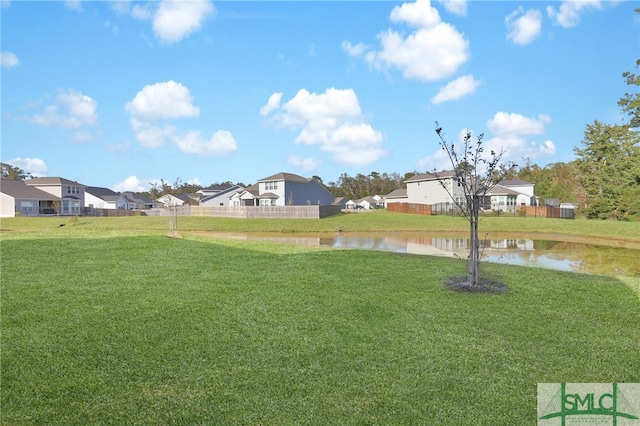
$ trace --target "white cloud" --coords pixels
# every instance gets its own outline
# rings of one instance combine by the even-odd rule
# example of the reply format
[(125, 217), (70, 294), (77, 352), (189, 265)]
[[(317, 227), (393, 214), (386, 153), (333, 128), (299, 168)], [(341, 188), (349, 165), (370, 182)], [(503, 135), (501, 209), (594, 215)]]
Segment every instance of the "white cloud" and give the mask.
[(283, 93), (273, 93), (269, 98), (267, 104), (260, 108), (260, 116), (266, 116), (272, 112), (280, 107), (280, 103)]
[(485, 141), (485, 148), (497, 152), (505, 151), (501, 161), (512, 161), (517, 163), (524, 158), (536, 159), (548, 157), (554, 155), (556, 151), (554, 143), (550, 140), (546, 140), (540, 144), (523, 137), (510, 137), (504, 138), (500, 137), (496, 137)]
[(419, 28), (429, 27), (433, 27), (437, 25), (441, 22), (438, 11), (430, 5), (430, 0), (418, 0), (412, 3), (404, 3), (399, 6), (395, 6), (392, 10), (390, 16), (391, 21), (396, 22), (404, 22), (411, 26)]
[(136, 19), (144, 21), (151, 19), (153, 15), (153, 11), (150, 3), (143, 5), (135, 4), (131, 9), (131, 15)]
[[(417, 170), (428, 172), (434, 170), (442, 171), (443, 170), (450, 170), (452, 167), (451, 162), (446, 152), (442, 149), (438, 149), (432, 154), (424, 157), (418, 160), (416, 167)], [(458, 140), (462, 140), (459, 136)]]
[(546, 130), (546, 126), (552, 122), (549, 116), (542, 114), (536, 118), (526, 117), (520, 114), (499, 112), (487, 122), (487, 126), (494, 136), (492, 139), (487, 140), (485, 146), (487, 150), (493, 150), (497, 152), (504, 151), (504, 155), (503, 160), (519, 161), (523, 158), (527, 157), (533, 159), (547, 157), (555, 154), (556, 149), (554, 143), (550, 140), (546, 140), (541, 143), (529, 140), (528, 136), (533, 135), (540, 135), (544, 134)]
[(287, 158), (287, 163), (295, 167), (304, 171), (309, 172), (315, 170), (318, 166), (320, 162), (313, 158), (312, 157), (302, 158), (295, 156), (291, 156)]
[(520, 114), (500, 112), (497, 112), (487, 123), (488, 128), (493, 134), (504, 137), (508, 137), (525, 135), (540, 134), (544, 133), (546, 125), (551, 123), (551, 118), (547, 115), (541, 114), (536, 118), (526, 117)]
[(144, 185), (135, 175), (128, 177), (123, 181), (114, 185), (112, 188), (113, 191), (118, 192), (143, 192), (150, 188), (150, 185)]
[(304, 89), (300, 90), (295, 97), (271, 112), (268, 122), (276, 127), (283, 127), (295, 130), (300, 132), (294, 141), (299, 144), (319, 146), (321, 150), (330, 153), (335, 161), (343, 165), (356, 166), (364, 166), (374, 162), (387, 154), (381, 146), (383, 135), (364, 120), (357, 96), (353, 90), (329, 88), (323, 94), (311, 93)]
[(2, 51), (4, 52), (0, 52), (0, 65), (4, 68), (12, 68), (19, 65), (20, 63), (19, 59), (14, 53), (7, 51)]
[(48, 172), (48, 167), (45, 162), (41, 159), (37, 158), (22, 158), (18, 157), (8, 161), (7, 163), (19, 168), (35, 177), (39, 177), (46, 176), (47, 170)]
[(430, 100), (434, 104), (438, 104), (449, 101), (461, 99), (463, 97), (474, 93), (480, 84), (480, 82), (471, 75), (465, 75), (450, 82), (439, 90), (439, 92)]
[(132, 118), (131, 121), (131, 126), (137, 141), (145, 148), (157, 148), (163, 145), (172, 138), (176, 130), (175, 126), (165, 124), (162, 126), (158, 126), (151, 123)]
[(43, 112), (27, 118), (27, 120), (35, 124), (46, 127), (59, 127), (73, 131), (71, 137), (72, 140), (78, 142), (85, 142), (91, 140), (94, 136), (87, 126), (98, 126), (97, 109), (97, 102), (88, 96), (85, 95), (72, 89), (58, 91), (55, 104), (46, 106)]
[(354, 45), (346, 41), (342, 43), (342, 47), (351, 55), (362, 55), (367, 63), (379, 70), (383, 71), (392, 68), (400, 70), (405, 78), (426, 81), (433, 81), (448, 77), (454, 74), (470, 57), (468, 40), (451, 25), (442, 21), (436, 9), (432, 7), (429, 0), (419, 0), (414, 3), (407, 3), (394, 7), (389, 18), (394, 22), (407, 24), (418, 29), (407, 35), (390, 29), (377, 35), (380, 41), (380, 50), (368, 50), (361, 44)]
[(111, 8), (111, 9), (115, 11), (117, 15), (123, 15), (129, 13), (130, 9), (130, 0), (110, 0), (108, 3)]
[(518, 45), (526, 45), (532, 42), (538, 38), (541, 32), (542, 20), (542, 14), (539, 10), (531, 9), (526, 11), (521, 7), (520, 7), (505, 18), (505, 23), (508, 31), (507, 34), (507, 39)]
[(125, 104), (125, 109), (132, 117), (130, 121), (132, 130), (137, 141), (145, 148), (157, 148), (169, 142), (173, 142), (177, 147), (185, 153), (202, 155), (221, 155), (230, 153), (237, 149), (236, 142), (231, 133), (225, 130), (216, 131), (209, 139), (202, 138), (200, 131), (194, 130), (183, 132), (179, 131), (176, 126), (169, 123), (167, 121), (183, 118), (198, 117), (201, 110), (193, 104), (193, 97), (188, 88), (174, 81), (168, 81), (145, 86), (141, 91), (137, 93), (133, 100)]
[(216, 132), (208, 139), (203, 139), (199, 131), (190, 131), (182, 135), (175, 135), (174, 141), (180, 150), (188, 154), (211, 155), (224, 155), (236, 151), (237, 145), (231, 133), (227, 131), (220, 130)]
[(208, 0), (195, 0), (191, 1), (175, 0), (162, 0), (153, 18), (153, 30), (157, 37), (168, 43), (178, 42), (192, 33), (201, 29), (204, 20), (215, 12), (213, 4)]
[(446, 10), (456, 15), (461, 16), (466, 16), (467, 6), (467, 0), (440, 0), (440, 3), (443, 4)]
[(82, 9), (81, 4), (82, 0), (65, 0), (64, 3), (65, 7), (72, 10), (77, 11), (81, 11)]
[[(500, 161), (505, 162), (512, 161), (517, 163), (524, 158), (536, 159), (547, 158), (555, 154), (556, 148), (552, 140), (546, 139), (541, 142), (531, 141), (531, 136), (543, 135), (546, 131), (546, 126), (552, 122), (549, 116), (542, 114), (535, 118), (513, 113), (498, 112), (487, 123), (488, 129), (492, 134), (490, 139), (486, 133), (483, 139), (484, 158), (489, 159), (492, 151), (503, 154)], [(439, 170), (451, 169), (451, 162), (446, 152), (439, 148), (431, 154), (424, 157), (418, 161), (417, 166), (418, 170), (430, 171), (434, 169)], [(457, 134), (454, 144), (457, 148), (462, 147), (463, 139), (469, 129), (463, 129)], [(472, 130), (472, 138), (475, 145), (478, 136)]]
[(355, 44), (355, 45), (346, 40), (341, 43), (342, 49), (347, 52), (351, 56), (359, 56), (363, 55), (366, 51), (370, 49), (370, 47), (362, 43)]
[(125, 105), (125, 110), (133, 116), (142, 120), (173, 119), (185, 117), (198, 117), (200, 114), (200, 109), (192, 104), (193, 98), (188, 88), (177, 82), (173, 81), (168, 81), (145, 86), (141, 91), (137, 93), (134, 99)]
[(198, 185), (202, 186), (202, 183), (199, 178), (195, 177), (194, 178), (187, 180), (187, 182), (186, 183), (190, 185)]
[(577, 0), (573, 1), (563, 1), (557, 10), (552, 6), (547, 6), (546, 10), (549, 17), (555, 24), (567, 28), (576, 26), (579, 22), (581, 14), (590, 9), (594, 9), (598, 10), (602, 8), (602, 2), (599, 0)]

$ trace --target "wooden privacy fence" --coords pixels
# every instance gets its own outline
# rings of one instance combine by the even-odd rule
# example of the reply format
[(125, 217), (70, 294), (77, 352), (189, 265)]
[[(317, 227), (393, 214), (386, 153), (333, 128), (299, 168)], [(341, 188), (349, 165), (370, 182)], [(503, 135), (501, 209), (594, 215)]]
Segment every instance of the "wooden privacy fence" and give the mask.
[[(428, 215), (462, 215), (461, 209), (453, 203), (442, 203), (431, 205), (408, 203), (388, 203), (386, 207), (388, 211), (404, 213)], [(510, 211), (500, 211), (504, 215), (508, 214), (529, 217), (559, 218), (574, 219), (575, 215), (574, 209), (545, 206), (522, 206), (518, 208), (517, 213), (514, 208)]]
[(556, 218), (574, 219), (575, 215), (574, 209), (568, 208), (563, 208), (548, 206), (521, 206), (518, 210), (519, 214), (526, 217), (533, 217)]
[(143, 214), (143, 210), (126, 210), (114, 209), (92, 208), (85, 208), (83, 214), (86, 216), (95, 216), (110, 217), (133, 216), (139, 216)]
[(386, 208), (388, 211), (404, 213), (416, 214), (427, 215), (431, 215), (432, 213), (431, 205), (420, 204), (410, 203), (388, 203)]
[[(297, 218), (301, 218), (318, 219), (337, 214), (341, 212), (341, 206), (337, 205), (310, 205), (308, 206), (218, 206), (213, 207), (195, 206), (180, 206), (173, 213), (180, 216), (199, 216), (214, 217), (237, 218), (284, 218), (288, 219)], [(146, 215), (155, 216), (165, 216), (169, 215), (169, 210), (165, 208), (147, 210)]]

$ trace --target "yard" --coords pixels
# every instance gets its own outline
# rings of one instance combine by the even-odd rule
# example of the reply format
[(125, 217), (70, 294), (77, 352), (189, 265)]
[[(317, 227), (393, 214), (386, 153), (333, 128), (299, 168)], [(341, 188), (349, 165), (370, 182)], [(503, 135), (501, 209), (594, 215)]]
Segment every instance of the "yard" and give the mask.
[[(212, 239), (186, 233), (180, 238), (166, 238), (167, 218), (62, 218), (1, 220), (2, 234), (0, 249), (2, 324), (1, 384), (2, 424), (255, 424), (447, 424), (536, 425), (536, 385), (541, 382), (640, 382), (640, 328), (628, 325), (640, 323), (640, 278), (585, 275), (514, 266), (484, 265), (485, 274), (510, 286), (506, 294), (468, 294), (452, 292), (442, 284), (448, 276), (464, 273), (464, 264), (457, 260), (377, 252), (320, 249), (271, 243)], [(465, 227), (453, 218), (429, 218), (373, 212), (366, 215), (347, 215), (315, 221), (208, 221), (201, 218), (178, 218), (178, 230), (264, 230), (291, 232), (386, 227), (398, 228)], [(573, 234), (639, 240), (638, 224), (512, 218), (519, 231), (554, 232), (562, 229)], [(488, 218), (482, 226), (499, 226)]]

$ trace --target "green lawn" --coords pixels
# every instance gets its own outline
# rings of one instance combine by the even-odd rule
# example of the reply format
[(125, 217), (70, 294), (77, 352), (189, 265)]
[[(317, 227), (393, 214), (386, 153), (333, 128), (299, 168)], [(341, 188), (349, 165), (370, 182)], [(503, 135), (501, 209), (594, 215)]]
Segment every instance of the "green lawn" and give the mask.
[[(538, 382), (640, 382), (640, 304), (640, 278), (585, 275), (522, 267), (489, 264), (482, 266), (485, 275), (508, 284), (509, 292), (500, 295), (455, 293), (442, 284), (448, 276), (464, 274), (464, 263), (458, 260), (368, 251), (331, 250), (270, 243), (211, 239), (197, 236), (166, 238), (166, 221), (153, 218), (36, 220), (2, 219), (1, 260), (1, 423), (7, 425), (168, 424), (195, 425), (246, 424), (250, 425), (331, 424), (459, 424), (516, 425), (536, 424), (536, 387)], [(376, 216), (348, 215), (296, 224), (245, 223), (246, 227), (268, 226), (283, 232), (302, 232), (307, 225), (365, 227), (356, 220), (376, 221)], [(211, 229), (241, 227), (238, 222), (185, 217), (179, 224), (180, 229)], [(455, 226), (456, 218), (408, 220), (406, 227)], [(401, 226), (395, 215), (379, 215), (388, 226)]]
[[(197, 230), (247, 232), (309, 232), (358, 231), (468, 231), (469, 227), (468, 222), (463, 217), (441, 216), (424, 216), (389, 212), (385, 210), (335, 215), (322, 219), (235, 219), (200, 217), (178, 217), (177, 222), (178, 231)], [(587, 237), (609, 238), (640, 242), (640, 222), (599, 221), (580, 219), (576, 220), (502, 216), (482, 218), (480, 222), (480, 232), (514, 232), (558, 234)], [(4, 218), (0, 219), (0, 229), (4, 230), (37, 231), (43, 238), (48, 231), (57, 237), (62, 233), (74, 231), (81, 234), (96, 232), (102, 235), (104, 231), (126, 233), (155, 232), (168, 230), (168, 217), (133, 216), (108, 218), (80, 217), (74, 219), (70, 217)], [(65, 225), (61, 230), (60, 223)]]

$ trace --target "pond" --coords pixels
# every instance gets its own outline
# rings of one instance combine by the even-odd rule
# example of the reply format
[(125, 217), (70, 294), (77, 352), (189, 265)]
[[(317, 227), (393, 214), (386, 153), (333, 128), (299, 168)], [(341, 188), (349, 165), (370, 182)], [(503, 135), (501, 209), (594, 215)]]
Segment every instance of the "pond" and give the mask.
[[(628, 242), (612, 239), (589, 239), (552, 234), (541, 234), (534, 237), (522, 234), (504, 234), (493, 233), (480, 236), (482, 260), (497, 263), (540, 267), (558, 270), (599, 274), (640, 276), (640, 243)], [(352, 232), (284, 234), (280, 233), (235, 233), (211, 232), (198, 234), (214, 237), (247, 240), (265, 240), (340, 249), (351, 249), (372, 250), (423, 255), (440, 256), (467, 259), (470, 240), (462, 233), (396, 232)]]

